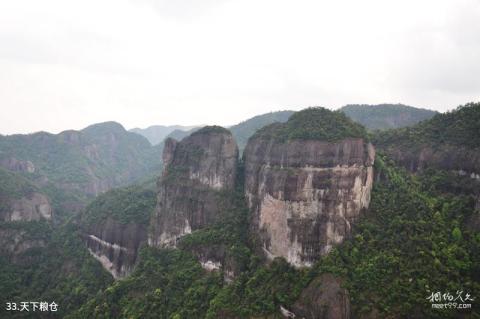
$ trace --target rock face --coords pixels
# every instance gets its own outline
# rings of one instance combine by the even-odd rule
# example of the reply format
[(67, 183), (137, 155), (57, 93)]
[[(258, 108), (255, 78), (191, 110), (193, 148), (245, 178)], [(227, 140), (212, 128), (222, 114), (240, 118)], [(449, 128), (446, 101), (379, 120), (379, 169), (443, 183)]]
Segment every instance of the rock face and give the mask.
[(35, 168), (34, 164), (30, 161), (26, 161), (18, 160), (15, 158), (5, 158), (0, 162), (0, 166), (2, 166), (12, 171), (23, 172), (33, 173), (35, 172)]
[(220, 127), (205, 127), (179, 142), (170, 139), (166, 140), (163, 156), (164, 164), (164, 171), (158, 183), (159, 191), (156, 210), (151, 222), (152, 231), (149, 235), (148, 245), (162, 247), (175, 247), (179, 238), (195, 230), (212, 224), (221, 214), (218, 197), (220, 191), (232, 190), (235, 182), (238, 153), (238, 148), (230, 132)]
[(405, 146), (401, 147), (393, 145), (383, 148), (384, 152), (399, 165), (404, 167), (411, 172), (415, 172), (430, 168), (457, 171), (462, 174), (467, 174), (473, 178), (477, 178), (480, 174), (480, 150), (460, 146), (444, 144), (440, 146), (434, 147), (430, 145), (423, 145), (412, 147)]
[(254, 233), (258, 234), (263, 250), (269, 258), (284, 257), (288, 262), (297, 267), (311, 266), (321, 255), (328, 253), (332, 246), (340, 243), (350, 234), (351, 226), (362, 210), (368, 207), (373, 179), (373, 166), (375, 154), (373, 146), (361, 138), (347, 138), (337, 142), (329, 142), (317, 140), (297, 140), (282, 142), (261, 136), (254, 136), (249, 142), (244, 152), (245, 170), (245, 192), (248, 203), (253, 214), (252, 226)]
[(37, 221), (43, 219), (50, 220), (52, 217), (52, 208), (48, 199), (45, 195), (37, 192), (33, 192), (33, 193), (26, 195), (23, 197), (9, 200), (8, 208), (0, 211), (0, 220), (9, 222), (12, 221)]
[(330, 274), (322, 274), (321, 276), (312, 281), (309, 285), (301, 294), (299, 299), (294, 305), (292, 311), (295, 315), (294, 318), (317, 319), (347, 319), (351, 318), (350, 304), (348, 291), (341, 287), (341, 281)]
[(122, 278), (130, 274), (134, 267), (137, 258), (137, 254), (140, 247), (147, 239), (147, 231), (146, 227), (141, 225), (132, 223), (126, 224), (122, 224), (109, 217), (105, 222), (96, 225), (90, 226), (88, 230), (84, 232), (84, 240), (90, 253), (99, 261), (106, 270), (110, 272), (115, 279)]
[(30, 237), (27, 231), (18, 229), (0, 228), (0, 255), (4, 256), (9, 255), (17, 256), (27, 251), (32, 248), (42, 247), (46, 247), (46, 239), (32, 238)]
[(202, 268), (208, 271), (221, 271), (223, 274), (224, 281), (228, 283), (232, 282), (234, 279), (240, 272), (239, 268), (234, 258), (229, 254), (225, 245), (218, 244), (212, 245), (198, 246), (193, 249), (186, 249), (194, 255), (201, 264)]

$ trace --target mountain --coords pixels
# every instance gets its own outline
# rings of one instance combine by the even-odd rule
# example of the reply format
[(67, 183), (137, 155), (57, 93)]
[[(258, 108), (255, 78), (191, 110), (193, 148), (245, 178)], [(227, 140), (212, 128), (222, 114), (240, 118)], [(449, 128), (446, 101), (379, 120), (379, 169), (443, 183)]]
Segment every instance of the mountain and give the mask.
[(202, 127), (195, 127), (188, 130), (182, 130), (178, 129), (174, 130), (167, 135), (165, 139), (170, 138), (174, 139), (179, 141), (193, 133), (201, 128)]
[[(472, 318), (480, 316), (474, 300), (465, 301), (473, 308), (459, 309), (437, 309), (432, 306), (438, 293), (476, 297), (480, 294), (480, 182), (478, 167), (479, 103), (472, 103), (409, 127), (371, 132), (341, 112), (320, 108), (310, 108), (294, 113), (286, 122), (270, 124), (252, 132), (240, 160), (234, 136), (229, 130), (216, 126), (204, 127), (180, 140), (168, 139), (150, 149), (163, 149), (163, 169), (156, 183), (152, 177), (143, 183), (112, 189), (99, 195), (82, 211), (59, 226), (45, 218), (12, 221), (9, 217), (0, 220), (0, 295), (6, 300), (53, 300), (61, 305), (58, 316), (64, 318), (331, 318)], [(38, 191), (49, 198), (55, 194), (30, 177), (39, 170), (35, 158), (14, 157), (6, 162), (5, 190), (0, 187), (3, 198), (20, 199)], [(2, 308), (0, 317), (25, 317), (21, 312), (9, 313)]]
[[(475, 214), (474, 200), (465, 192), (459, 196), (454, 186), (460, 181), (441, 178), (441, 171), (434, 171), (436, 175), (416, 176), (400, 168), (385, 154), (375, 155), (373, 144), (380, 139), (375, 136), (371, 140), (364, 127), (353, 122), (342, 113), (319, 108), (312, 108), (293, 114), (287, 122), (271, 124), (257, 131), (249, 140), (244, 153), (244, 161), (225, 169), (230, 158), (226, 141), (229, 134), (221, 128), (205, 128), (180, 141), (167, 140), (164, 149), (164, 172), (159, 184), (156, 210), (151, 219), (150, 247), (141, 248), (135, 269), (126, 280), (121, 280), (74, 313), (73, 318), (91, 317), (99, 314), (150, 317), (160, 314), (174, 318), (237, 318), (270, 317), (340, 318), (407, 317), (429, 318), (437, 315), (426, 298), (430, 292), (450, 290), (459, 285), (473, 294), (479, 293), (479, 243), (468, 223)], [(450, 126), (463, 126), (455, 121), (441, 122)], [(232, 168), (235, 172), (234, 186), (220, 187), (232, 184)], [(385, 151), (385, 145), (380, 143), (378, 148)], [(474, 131), (464, 132), (472, 137)]]
[(453, 111), (436, 115), (431, 119), (410, 127), (382, 132), (378, 132), (374, 137), (374, 143), (400, 165), (412, 171), (424, 170), (430, 168), (461, 171), (475, 177), (480, 176), (480, 121), (480, 103), (471, 103), (459, 107)]
[(413, 125), (417, 123), (431, 118), (437, 114), (437, 112), (431, 110), (412, 107), (400, 104), (381, 104), (377, 105), (347, 105), (339, 109), (341, 111), (353, 120), (363, 125), (370, 130), (381, 130), (395, 128), (399, 128)]
[(341, 112), (333, 112), (323, 108), (310, 108), (293, 114), (287, 122), (272, 124), (261, 129), (250, 138), (244, 153), (245, 169), (245, 194), (253, 217), (252, 230), (258, 237), (267, 258), (283, 257), (291, 264), (297, 267), (311, 266), (323, 255), (327, 254), (334, 246), (339, 244), (349, 235), (355, 220), (359, 218), (361, 212), (368, 208), (373, 180), (373, 165), (376, 151), (366, 138), (367, 134), (364, 128), (350, 120)]
[(98, 196), (80, 215), (77, 222), (81, 226), (83, 239), (90, 253), (101, 262), (104, 268), (111, 273), (114, 278), (121, 278), (130, 274), (137, 260), (139, 247), (147, 241), (147, 228), (155, 207), (156, 195), (154, 183), (150, 182), (110, 190)]
[(189, 131), (198, 126), (183, 126), (177, 125), (167, 126), (159, 125), (155, 125), (144, 129), (140, 128), (134, 128), (128, 131), (144, 136), (152, 145), (156, 145), (163, 141), (169, 134), (176, 130), (181, 131)]
[(293, 111), (278, 111), (276, 112), (272, 112), (256, 116), (240, 123), (230, 127), (229, 130), (231, 131), (237, 142), (240, 152), (241, 153), (245, 147), (249, 138), (259, 129), (267, 125), (277, 122), (286, 122), (290, 116), (295, 112)]
[(56, 202), (63, 201), (63, 210), (70, 211), (77, 211), (82, 208), (89, 199), (114, 187), (125, 185), (137, 180), (154, 175), (159, 171), (160, 163), (160, 156), (144, 137), (126, 131), (120, 124), (113, 122), (107, 122), (90, 126), (80, 131), (65, 131), (58, 134), (51, 134), (42, 132), (26, 135), (0, 136), (0, 166), (20, 174), (51, 195)]
[[(238, 145), (239, 151), (241, 155), (244, 149), (249, 138), (259, 129), (266, 125), (271, 124), (277, 122), (286, 122), (290, 116), (295, 112), (293, 111), (279, 111), (277, 112), (272, 112), (260, 115), (254, 117), (232, 126), (228, 128), (232, 133)], [(172, 138), (179, 141), (193, 133), (201, 127), (196, 127), (189, 130), (185, 130), (177, 129), (169, 133), (165, 138)], [(160, 144), (162, 148), (164, 144)]]

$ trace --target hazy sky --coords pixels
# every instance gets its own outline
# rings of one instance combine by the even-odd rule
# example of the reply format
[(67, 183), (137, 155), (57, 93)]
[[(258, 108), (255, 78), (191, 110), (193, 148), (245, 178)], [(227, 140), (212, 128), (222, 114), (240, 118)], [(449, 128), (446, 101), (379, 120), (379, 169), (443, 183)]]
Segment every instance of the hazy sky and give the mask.
[(41, 130), (56, 132), (66, 129), (79, 129), (95, 122), (116, 120), (127, 128), (148, 126), (154, 124), (233, 124), (257, 114), (284, 109), (298, 109), (315, 105), (337, 108), (347, 103), (401, 103), (443, 111), (471, 101), (480, 101), (480, 0), (474, 0), (325, 1), (241, 0), (88, 0), (76, 1), (56, 0), (0, 1), (0, 134), (23, 133)]

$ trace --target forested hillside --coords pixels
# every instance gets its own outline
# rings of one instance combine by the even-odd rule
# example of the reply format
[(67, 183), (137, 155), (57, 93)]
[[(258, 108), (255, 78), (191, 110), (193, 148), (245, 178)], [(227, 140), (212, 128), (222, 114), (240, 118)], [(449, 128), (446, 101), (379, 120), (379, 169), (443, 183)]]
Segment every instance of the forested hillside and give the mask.
[(430, 110), (412, 107), (400, 104), (359, 105), (352, 105), (347, 105), (339, 109), (353, 120), (363, 125), (370, 130), (381, 130), (405, 127), (410, 126), (422, 121), (432, 118), (437, 112)]
[[(0, 293), (3, 302), (53, 301), (59, 305), (59, 312), (47, 314), (48, 318), (312, 318), (475, 318), (480, 316), (476, 300), (480, 294), (480, 194), (479, 159), (480, 103), (471, 103), (407, 128), (371, 132), (342, 113), (322, 108), (307, 108), (265, 126), (250, 135), (243, 156), (239, 156), (234, 136), (227, 129), (216, 126), (203, 127), (181, 141), (170, 139), (163, 146), (164, 169), (158, 170), (160, 145), (152, 148), (143, 137), (128, 133), (114, 124), (94, 126), (81, 131), (51, 135), (42, 133), (26, 136), (0, 137), (0, 214)], [(70, 162), (80, 175), (110, 178), (120, 185), (95, 196), (83, 193), (84, 179), (68, 175), (73, 186), (62, 193), (59, 188), (66, 178), (61, 169)], [(437, 293), (458, 295), (457, 290), (470, 296), (464, 303), (473, 305), (466, 309), (435, 309), (429, 297)], [(78, 196), (84, 206), (74, 213), (64, 204), (69, 196)], [(1, 309), (0, 318), (30, 318), (30, 313)], [(53, 163), (37, 143), (50, 148)]]

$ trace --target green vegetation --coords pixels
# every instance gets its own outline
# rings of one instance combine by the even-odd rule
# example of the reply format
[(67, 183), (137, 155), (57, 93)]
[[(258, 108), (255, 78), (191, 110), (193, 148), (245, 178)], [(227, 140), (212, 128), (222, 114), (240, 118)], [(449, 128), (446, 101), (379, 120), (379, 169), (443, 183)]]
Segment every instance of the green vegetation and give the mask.
[[(332, 273), (341, 278), (349, 292), (354, 318), (376, 314), (381, 318), (454, 318), (462, 315), (462, 311), (432, 309), (427, 297), (435, 292), (468, 293), (476, 300), (480, 295), (480, 233), (470, 223), (477, 213), (474, 207), (480, 188), (478, 181), (457, 173), (429, 168), (413, 175), (398, 167), (381, 153), (375, 161), (375, 180), (370, 207), (354, 225), (352, 236), (308, 269), (295, 269), (280, 257), (267, 264), (261, 258), (249, 227), (250, 216), (245, 203), (241, 162), (235, 191), (214, 193), (222, 209), (221, 217), (211, 226), (194, 232), (180, 239), (177, 250), (161, 250), (145, 246), (141, 251), (138, 265), (129, 277), (116, 281), (90, 256), (81, 239), (79, 226), (100, 223), (110, 216), (121, 223), (133, 222), (147, 225), (155, 204), (156, 193), (153, 179), (143, 184), (112, 190), (100, 196), (88, 206), (81, 218), (56, 227), (46, 222), (0, 223), (0, 235), (12, 239), (0, 249), (0, 293), (3, 302), (40, 301), (54, 301), (60, 305), (58, 318), (244, 318), (261, 317), (280, 318), (279, 307), (291, 308), (305, 287), (322, 273)], [(479, 125), (480, 103), (463, 106), (451, 113), (438, 115), (413, 127), (377, 133), (374, 138), (382, 145), (403, 145), (410, 147), (421, 144), (434, 145), (442, 143), (479, 148)], [(141, 154), (129, 163), (107, 168), (109, 160), (122, 161), (132, 153), (108, 153), (96, 149), (122, 131), (114, 122), (88, 128), (81, 134), (63, 134), (51, 149), (54, 164), (65, 167), (58, 160), (77, 160), (60, 180), (82, 181), (84, 161), (96, 169), (101, 177), (103, 173), (116, 175), (142, 159)], [(362, 126), (351, 121), (342, 113), (319, 108), (311, 108), (292, 115), (286, 123), (272, 124), (258, 131), (253, 138), (273, 138), (280, 141), (315, 139), (334, 141), (349, 137), (366, 138), (367, 134)], [(41, 163), (48, 159), (29, 153), (39, 145), (17, 149), (16, 157), (34, 162), (39, 171), (30, 175), (26, 173), (12, 173), (0, 169), (0, 203), (37, 189), (31, 182), (46, 172), (55, 181), (61, 172)], [(224, 272), (206, 272), (196, 258), (196, 252), (209, 248), (224, 251), (230, 267), (236, 272), (232, 283), (225, 282)], [(70, 192), (61, 193), (52, 183), (44, 191), (57, 202), (75, 201)], [(93, 153), (79, 159), (78, 149), (66, 145), (77, 143), (76, 139), (100, 138), (93, 144), (81, 144)], [(169, 182), (182, 184), (186, 169), (177, 167), (176, 171), (168, 171)], [(0, 160), (10, 153), (12, 140), (2, 136), (0, 140)], [(49, 145), (52, 134), (39, 133), (31, 136), (38, 144)], [(12, 254), (10, 244), (16, 240), (12, 234), (19, 237), (26, 250)], [(477, 305), (473, 302), (472, 318), (480, 317)], [(204, 130), (224, 132), (224, 128), (208, 127)], [(7, 314), (19, 317), (28, 316), (18, 312)], [(192, 159), (202, 154), (193, 149)], [(59, 205), (66, 215), (69, 207)], [(1, 309), (0, 317), (7, 316)], [(66, 152), (64, 158), (58, 152)]]
[(449, 112), (435, 115), (434, 117), (427, 121), (422, 122), (412, 127), (386, 131), (377, 133), (374, 138), (374, 144), (383, 147), (396, 147), (401, 146), (410, 148), (414, 148), (424, 144), (433, 147), (446, 144), (454, 145), (457, 147), (465, 146), (471, 148), (476, 148), (480, 147), (480, 116), (480, 103), (470, 103), (463, 106), (459, 106), (456, 110)]
[(376, 170), (385, 179), (374, 186), (371, 205), (367, 214), (356, 226), (354, 238), (335, 249), (316, 265), (318, 272), (331, 272), (346, 279), (346, 286), (350, 293), (354, 314), (366, 314), (376, 310), (380, 312), (380, 317), (388, 317), (392, 315), (403, 317), (414, 316), (428, 318), (453, 318), (459, 313), (432, 309), (426, 298), (433, 292), (454, 292), (461, 290), (476, 295), (480, 294), (479, 276), (480, 272), (480, 237), (477, 233), (469, 231), (465, 228), (465, 222), (473, 212), (473, 198), (469, 196), (452, 196), (452, 194), (424, 191), (431, 186), (422, 184), (422, 180), (394, 167), (381, 157), (377, 157)]
[(17, 199), (28, 196), (35, 191), (38, 191), (37, 187), (36, 187), (28, 180), (19, 174), (14, 173), (6, 170), (0, 167), (0, 213), (10, 208), (9, 202), (13, 199)]
[(339, 109), (354, 121), (361, 124), (370, 130), (382, 130), (410, 126), (422, 121), (432, 118), (437, 112), (425, 109), (417, 108), (400, 104), (382, 104), (378, 105), (347, 105)]
[(134, 185), (122, 188), (113, 189), (99, 196), (91, 203), (87, 207), (81, 218), (84, 225), (91, 225), (100, 223), (104, 221), (109, 217), (123, 224), (136, 223), (141, 225), (148, 226), (149, 221), (156, 204), (156, 192), (150, 183), (146, 185)]
[(141, 261), (132, 275), (124, 280), (118, 281), (84, 305), (68, 318), (179, 318), (201, 318), (204, 312), (212, 293), (221, 285), (222, 280), (216, 273), (206, 277), (197, 260), (190, 254), (180, 250), (159, 250), (147, 247), (142, 250), (140, 255)]
[[(388, 159), (378, 156), (375, 168), (382, 179), (374, 185), (370, 209), (356, 225), (353, 236), (335, 249), (310, 269), (296, 270), (279, 257), (267, 266), (249, 249), (253, 239), (248, 237), (248, 211), (242, 203), (241, 186), (237, 189), (236, 195), (219, 193), (231, 209), (218, 224), (183, 237), (176, 251), (147, 248), (142, 251), (140, 264), (130, 277), (116, 283), (85, 304), (73, 317), (115, 318), (120, 317), (149, 318), (155, 315), (165, 318), (240, 318), (270, 316), (279, 316), (279, 305), (290, 308), (308, 283), (321, 273), (328, 272), (343, 278), (351, 297), (352, 308), (355, 317), (377, 311), (382, 318), (394, 315), (402, 317), (410, 316), (450, 318), (458, 313), (431, 309), (427, 298), (432, 292), (461, 290), (477, 297), (480, 293), (480, 236), (464, 226), (473, 211), (473, 197), (466, 189), (459, 193), (456, 187), (446, 188), (442, 171), (423, 176), (412, 176), (397, 168)], [(208, 273), (202, 270), (192, 253), (204, 247), (218, 247), (224, 245), (241, 270), (231, 284), (224, 283), (222, 273)]]
[(214, 125), (215, 126), (208, 126), (202, 127), (202, 128), (191, 133), (192, 137), (194, 135), (204, 134), (215, 133), (220, 133), (231, 134), (231, 132), (223, 127)]
[[(112, 283), (112, 278), (94, 258), (90, 256), (79, 236), (79, 230), (75, 225), (71, 224), (55, 229), (45, 222), (0, 223), (0, 233), (11, 229), (18, 235), (22, 235), (22, 241), (30, 243), (31, 247), (22, 253), (13, 255), (3, 252), (0, 256), (0, 290), (1, 302), (15, 302), (19, 305), (23, 301), (43, 301), (54, 302), (59, 305), (58, 313), (51, 316), (61, 318), (78, 308), (88, 300)], [(18, 318), (29, 317), (25, 312), (7, 312), (3, 306), (0, 312), (0, 317)]]
[(231, 127), (229, 129), (232, 133), (238, 145), (240, 152), (241, 153), (245, 147), (249, 138), (254, 135), (256, 131), (267, 125), (278, 122), (283, 123), (287, 121), (294, 112), (295, 111), (280, 111), (276, 112), (272, 112), (260, 115), (247, 120)]
[(36, 171), (32, 173), (22, 173), (22, 176), (43, 187), (48, 179), (49, 185), (70, 195), (85, 204), (95, 191), (96, 184), (119, 186), (147, 177), (155, 176), (160, 170), (160, 156), (158, 148), (151, 147), (146, 139), (136, 134), (125, 131), (120, 124), (112, 122), (108, 122), (90, 126), (80, 131), (66, 131), (56, 135), (43, 132), (26, 135), (20, 135), (0, 136), (0, 160), (9, 160), (28, 161), (32, 162)]
[(242, 274), (230, 285), (224, 286), (223, 288), (210, 303), (210, 307), (206, 317), (211, 319), (224, 317), (231, 318), (246, 318), (273, 315), (277, 315), (279, 319), (279, 306), (290, 307), (299, 296), (302, 290), (312, 278), (312, 273), (308, 270), (297, 270), (291, 266), (283, 258), (277, 258), (269, 265), (260, 266)]
[(367, 133), (364, 127), (352, 121), (343, 113), (339, 111), (331, 111), (324, 108), (319, 107), (315, 108), (309, 108), (293, 114), (286, 123), (275, 123), (267, 126), (261, 129), (254, 134), (253, 138), (273, 138), (280, 142), (286, 142), (292, 140), (313, 140), (336, 141), (348, 138), (367, 138)]

